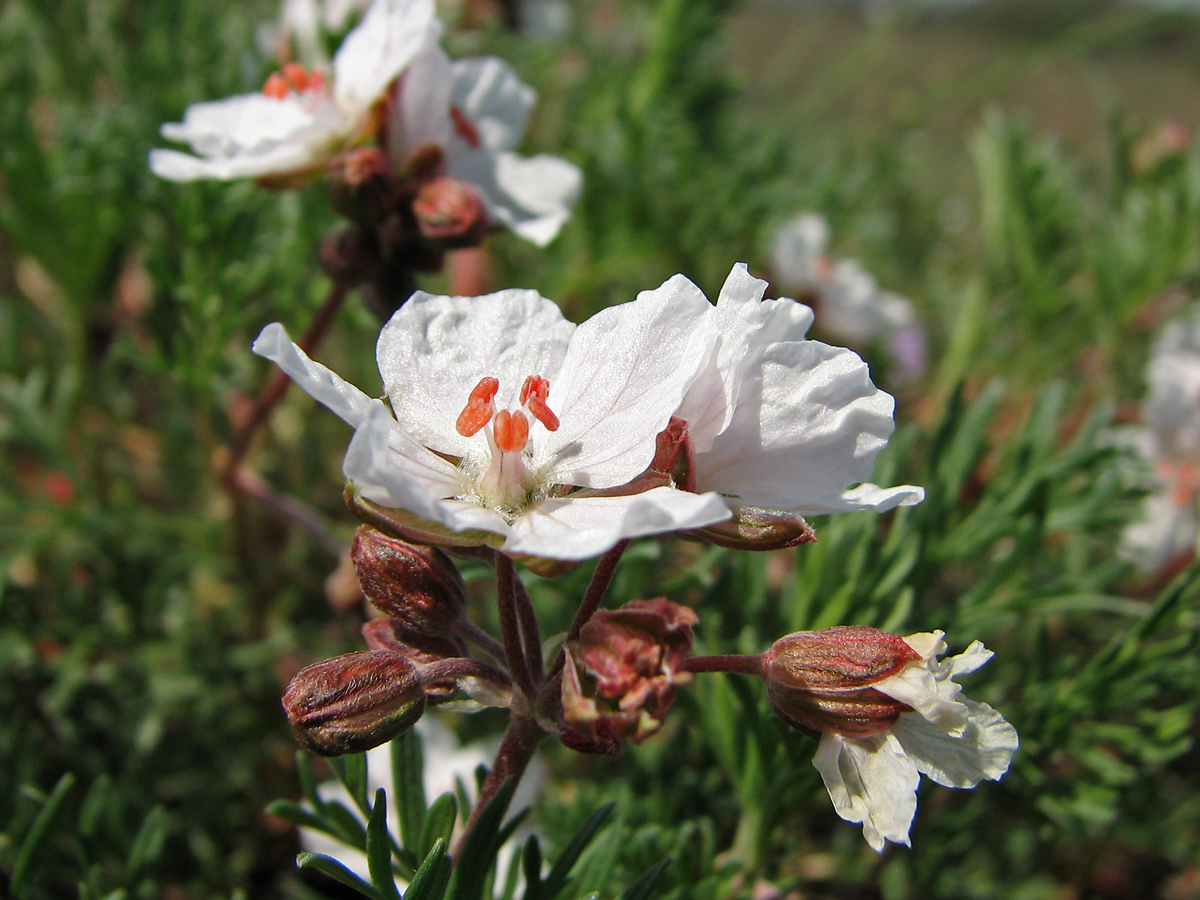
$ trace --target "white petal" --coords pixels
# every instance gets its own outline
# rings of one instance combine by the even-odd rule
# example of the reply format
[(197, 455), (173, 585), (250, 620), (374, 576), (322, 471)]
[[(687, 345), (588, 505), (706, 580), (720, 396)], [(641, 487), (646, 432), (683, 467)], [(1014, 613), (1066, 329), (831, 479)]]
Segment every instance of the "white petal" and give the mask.
[[(520, 391), (527, 376), (540, 375), (551, 381), (551, 409), (560, 414), (553, 401), (556, 378), (576, 326), (564, 319), (558, 306), (535, 291), (512, 289), (480, 297), (449, 297), (417, 293), (384, 325), (376, 348), (378, 364), (397, 419), (415, 439), (434, 450), (460, 457), (485, 452), (487, 444), (482, 432), (469, 439), (457, 433), (456, 422), (476, 384), (484, 377), (497, 377), (501, 385), (495, 400), (497, 409), (516, 408)], [(535, 444), (546, 434), (535, 425)]]
[(568, 497), (543, 501), (513, 521), (511, 535), (501, 549), (508, 554), (574, 560), (598, 556), (623, 539), (702, 527), (728, 518), (730, 514), (720, 498), (712, 494), (699, 495), (662, 487), (639, 494), (601, 497), (574, 498)]
[(829, 226), (824, 217), (814, 213), (803, 213), (781, 226), (778, 232), (772, 249), (771, 260), (776, 279), (790, 290), (810, 287), (818, 280), (817, 262), (827, 249), (830, 236)]
[(919, 775), (916, 767), (890, 732), (861, 739), (850, 739), (827, 732), (822, 735), (813, 763), (820, 773), (838, 815), (848, 822), (862, 823), (864, 836), (872, 848), (881, 853), (886, 840), (910, 846), (909, 833), (916, 809), (916, 790), (919, 784)]
[(476, 57), (457, 61), (453, 65), (453, 89), (451, 101), (476, 128), (483, 146), (494, 151), (505, 151), (513, 149), (523, 136), (528, 118), (537, 96), (533, 88), (521, 81), (511, 66), (497, 57)]
[(1019, 743), (1016, 730), (995, 710), (986, 704), (964, 699), (969, 719), (961, 736), (953, 737), (937, 725), (916, 714), (903, 714), (893, 727), (892, 732), (920, 771), (939, 784), (954, 788), (972, 788), (981, 780), (997, 780), (1006, 773)]
[(814, 314), (810, 307), (789, 298), (766, 299), (762, 305), (762, 314), (764, 322), (762, 330), (758, 336), (758, 340), (765, 345), (781, 341), (802, 341), (814, 320)]
[(548, 404), (558, 414), (562, 426), (545, 442), (546, 453), (536, 453), (539, 466), (554, 458), (560, 482), (603, 489), (624, 484), (642, 472), (654, 457), (656, 438), (678, 408), (692, 382), (707, 363), (717, 341), (710, 317), (711, 305), (695, 285), (682, 276), (675, 276), (656, 290), (641, 293), (635, 301), (601, 311), (576, 329), (556, 383), (552, 380)]
[(877, 690), (912, 707), (919, 715), (935, 723), (945, 732), (960, 735), (967, 724), (967, 707), (955, 698), (961, 689), (950, 681), (939, 681), (924, 663), (910, 663), (895, 674), (872, 685)]
[(982, 643), (976, 640), (971, 643), (962, 653), (941, 662), (942, 671), (937, 674), (941, 678), (953, 678), (957, 676), (974, 672), (990, 661), (994, 655), (993, 651), (987, 650)]
[(906, 636), (902, 639), (924, 660), (931, 660), (945, 653), (947, 649), (947, 643), (943, 640), (946, 632), (939, 630), (931, 632), (917, 633)]
[(464, 490), (458, 469), (415, 442), (398, 427), (385, 407), (381, 405), (372, 409), (368, 418), (356, 432), (347, 450), (343, 468), (345, 475), (367, 499), (384, 506), (404, 509), (456, 531), (479, 529), (505, 535), (508, 529), (500, 515), (476, 505), (450, 499)]
[(291, 341), (285, 328), (279, 322), (267, 325), (252, 345), (253, 352), (276, 363), (297, 385), (353, 427), (358, 428), (366, 419), (372, 407), (383, 408), (381, 401), (372, 398), (324, 366), (311, 360), (300, 347)]
[(359, 25), (347, 35), (333, 60), (333, 88), (335, 102), (346, 118), (355, 124), (384, 93), (389, 85), (411, 61), (423, 45), (430, 30), (439, 28), (434, 16), (434, 0), (375, 0), (367, 11)]
[(921, 489), (905, 487), (881, 494), (874, 485), (847, 492), (846, 487), (868, 479), (876, 457), (893, 431), (893, 397), (872, 385), (866, 365), (854, 352), (813, 341), (775, 343), (764, 350), (761, 367), (752, 368), (743, 380), (733, 421), (697, 463), (697, 487), (701, 490), (717, 490), (743, 503), (784, 510), (805, 516), (865, 506), (883, 508), (903, 502), (918, 502)]
[[(885, 512), (900, 506), (911, 506), (922, 502), (925, 497), (925, 489), (919, 486), (905, 485), (883, 488), (871, 483), (866, 483), (844, 492), (835, 500), (825, 502), (822, 507), (824, 512), (847, 512), (866, 509), (878, 512)], [(805, 515), (817, 515), (816, 509), (811, 509)]]
[(569, 217), (582, 188), (582, 172), (577, 166), (563, 159), (545, 154), (527, 157), (507, 152), (494, 153), (486, 149), (471, 151), (457, 139), (451, 143), (449, 171), (452, 175), (472, 183), (478, 188), (490, 218), (538, 246), (545, 246), (557, 235)]
[(452, 63), (440, 44), (436, 33), (430, 32), (422, 48), (406, 70), (400, 84), (399, 98), (400, 114), (393, 118), (391, 142), (396, 166), (402, 165), (407, 155), (423, 142), (445, 147), (453, 135), (449, 111), (452, 88)]

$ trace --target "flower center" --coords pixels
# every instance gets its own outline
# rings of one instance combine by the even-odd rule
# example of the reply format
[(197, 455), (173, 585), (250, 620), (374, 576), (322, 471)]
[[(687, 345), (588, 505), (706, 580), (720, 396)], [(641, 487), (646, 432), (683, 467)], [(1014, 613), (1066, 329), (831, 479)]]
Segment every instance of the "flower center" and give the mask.
[(266, 81), (261, 92), (268, 97), (279, 100), (285, 99), (290, 91), (299, 94), (310, 92), (320, 92), (324, 87), (324, 74), (318, 69), (309, 70), (297, 63), (291, 62), (284, 65), (281, 71), (273, 72)]
[(471, 392), (465, 405), (456, 422), (456, 431), (465, 437), (471, 437), (485, 429), (490, 451), (490, 460), (477, 482), (478, 498), (483, 504), (504, 514), (515, 515), (528, 505), (536, 488), (535, 479), (526, 462), (525, 452), (528, 447), (532, 420), (539, 422), (549, 431), (558, 430), (559, 420), (547, 405), (549, 382), (543, 377), (534, 375), (526, 378), (519, 395), (520, 408), (495, 410), (495, 398), (499, 388), (499, 380), (490, 376), (481, 379)]

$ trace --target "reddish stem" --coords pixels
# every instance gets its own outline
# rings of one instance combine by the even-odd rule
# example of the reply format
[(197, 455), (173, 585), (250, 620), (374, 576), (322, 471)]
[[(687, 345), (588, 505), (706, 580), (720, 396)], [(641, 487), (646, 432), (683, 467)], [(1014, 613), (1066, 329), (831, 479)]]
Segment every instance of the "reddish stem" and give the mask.
[(526, 663), (518, 615), (515, 583), (516, 575), (512, 561), (507, 556), (497, 553), (495, 559), (497, 583), (498, 611), (502, 641), (509, 671), (519, 692), (529, 700), (535, 696), (534, 685)]

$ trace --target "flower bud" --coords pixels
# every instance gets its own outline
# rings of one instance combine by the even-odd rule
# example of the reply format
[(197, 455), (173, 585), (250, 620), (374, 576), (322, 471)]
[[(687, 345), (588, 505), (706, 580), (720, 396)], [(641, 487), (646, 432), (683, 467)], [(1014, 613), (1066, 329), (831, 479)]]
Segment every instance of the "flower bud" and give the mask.
[(784, 549), (817, 541), (816, 534), (803, 518), (790, 513), (753, 507), (741, 507), (731, 519), (689, 532), (689, 535), (728, 549), (762, 551)]
[(331, 204), (340, 214), (360, 225), (371, 226), (383, 221), (395, 208), (401, 196), (400, 186), (392, 173), (389, 161), (385, 153), (377, 147), (360, 147), (348, 151), (337, 157), (331, 166), (329, 176), (329, 192)]
[(675, 697), (678, 686), (691, 680), (682, 663), (692, 646), (692, 626), (698, 620), (692, 610), (662, 598), (646, 601), (632, 601), (617, 610), (599, 612), (583, 628), (578, 639), (568, 644), (562, 687), (563, 714), (571, 740), (579, 745), (607, 748), (627, 737), (637, 743), (658, 730)]
[(457, 629), (467, 602), (466, 586), (457, 570), (446, 555), (435, 548), (420, 546), (386, 536), (369, 526), (359, 526), (351, 553), (361, 590), (371, 603), (412, 631), (430, 635), (449, 634)]
[[(422, 634), (405, 627), (400, 620), (392, 618), (370, 620), (362, 626), (362, 635), (370, 650), (382, 650), (403, 655), (417, 667), (445, 659), (464, 658), (468, 656), (467, 646), (461, 638), (453, 635), (434, 635)], [(433, 703), (448, 699), (456, 693), (458, 683), (453, 679), (425, 683), (426, 697)]]
[(763, 656), (763, 676), (766, 681), (768, 700), (773, 711), (788, 724), (809, 732), (829, 732), (854, 737), (864, 737), (887, 730), (903, 712), (912, 712), (911, 707), (871, 687), (900, 671), (905, 665), (922, 659), (902, 638), (873, 628), (860, 626), (842, 626), (819, 631), (797, 632), (779, 639)]
[(478, 192), (468, 183), (444, 175), (427, 181), (420, 186), (412, 205), (422, 236), (447, 250), (476, 245), (482, 241), (488, 226), (486, 211)]
[(291, 681), (282, 699), (283, 706), (297, 740), (308, 749), (323, 756), (334, 756), (365, 751), (395, 738), (412, 726), (423, 713), (426, 705), (425, 689), (413, 664), (403, 655), (383, 650), (373, 650), (340, 656), (304, 668)]

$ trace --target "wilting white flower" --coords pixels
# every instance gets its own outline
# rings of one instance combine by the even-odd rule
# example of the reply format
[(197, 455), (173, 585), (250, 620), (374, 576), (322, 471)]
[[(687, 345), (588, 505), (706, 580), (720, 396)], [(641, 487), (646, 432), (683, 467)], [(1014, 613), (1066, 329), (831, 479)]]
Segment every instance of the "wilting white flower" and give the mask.
[[(477, 795), (475, 773), (479, 766), (492, 764), (498, 742), (494, 740), (461, 744), (452, 731), (430, 714), (425, 714), (413, 728), (421, 739), (424, 762), (423, 770), (424, 790), (428, 802), (445, 792), (455, 792), (460, 783), (471, 800)], [(300, 828), (300, 843), (305, 850), (333, 857), (367, 881), (372, 880), (365, 854), (316, 829)], [(372, 798), (379, 788), (386, 789), (389, 830), (398, 835), (399, 814), (392, 773), (390, 744), (384, 744), (367, 752), (368, 776), (368, 796)], [(537, 798), (545, 779), (545, 768), (535, 757), (530, 763), (513, 796), (510, 808), (517, 810), (530, 806)], [(356, 804), (339, 782), (329, 781), (318, 785), (318, 793), (324, 802), (340, 802), (361, 820)], [(532, 830), (523, 824), (500, 852), (498, 862), (501, 872), (506, 871), (515, 848), (523, 845), (524, 839)], [(464, 821), (468, 811), (460, 811), (459, 823)]]
[(1016, 731), (993, 707), (964, 698), (952, 678), (975, 671), (994, 655), (976, 640), (960, 655), (942, 661), (936, 658), (947, 650), (941, 631), (911, 635), (903, 639), (921, 659), (910, 662), (894, 674), (870, 685), (873, 689), (912, 708), (912, 712), (902, 712), (888, 730), (865, 736), (849, 736), (826, 730), (822, 734), (814, 761), (840, 818), (863, 826), (863, 835), (874, 850), (882, 851), (886, 841), (910, 845), (909, 833), (916, 809), (916, 791), (922, 774), (941, 785), (953, 788), (972, 788), (982, 780), (998, 780), (1006, 773), (1019, 743)]
[(510, 554), (573, 560), (599, 555), (624, 538), (700, 527), (728, 518), (729, 512), (717, 495), (689, 493), (662, 486), (639, 493), (613, 492), (643, 472), (655, 456), (656, 441), (712, 352), (716, 338), (710, 323), (711, 305), (698, 293), (660, 288), (625, 304), (604, 310), (577, 327), (565, 319), (556, 305), (532, 290), (510, 290), (475, 298), (415, 294), (385, 325), (377, 344), (377, 359), (391, 408), (375, 400), (303, 354), (278, 323), (268, 326), (254, 343), (254, 352), (274, 361), (303, 388), (357, 429), (344, 462), (344, 473), (363, 497), (382, 506), (409, 511), (437, 533), (471, 533)]
[(917, 378), (924, 370), (925, 358), (924, 333), (911, 302), (896, 293), (880, 289), (876, 280), (858, 260), (834, 260), (828, 254), (830, 231), (827, 221), (816, 213), (803, 213), (783, 225), (776, 234), (771, 257), (776, 280), (784, 289), (813, 294), (817, 303), (817, 323), (823, 332), (857, 346), (883, 340), (905, 379)]
[(1146, 428), (1125, 429), (1121, 439), (1132, 446), (1155, 467), (1154, 490), (1146, 498), (1140, 518), (1125, 529), (1122, 539), (1122, 551), (1146, 571), (1158, 570), (1175, 557), (1196, 550), (1198, 526), (1198, 494), (1200, 490), (1200, 306), (1167, 325), (1155, 343), (1147, 369), (1148, 394), (1142, 409)]
[[(732, 269), (711, 312), (719, 339), (716, 352), (690, 389), (675, 416), (687, 422), (691, 454), (692, 489), (720, 493), (737, 515), (745, 506), (801, 516), (865, 509), (880, 511), (921, 502), (925, 491), (912, 485), (884, 488), (868, 483), (876, 458), (893, 431), (894, 398), (871, 383), (867, 364), (853, 351), (804, 338), (813, 317), (809, 308), (790, 299), (762, 300), (767, 283), (750, 275), (745, 265), (740, 263)], [(658, 290), (703, 297), (697, 287), (679, 275)]]
[(435, 145), (444, 151), (447, 175), (476, 186), (490, 219), (538, 245), (545, 245), (556, 236), (568, 217), (582, 187), (582, 174), (576, 166), (560, 158), (545, 154), (527, 157), (511, 152), (521, 139), (537, 93), (520, 79), (509, 65), (496, 57), (477, 57), (451, 61), (434, 36), (430, 35), (400, 84), (397, 111), (390, 124), (389, 149), (398, 168), (408, 155), (423, 145)]
[(432, 0), (375, 0), (359, 25), (348, 34), (332, 60), (332, 76), (291, 63), (270, 78), (262, 92), (238, 95), (217, 101), (194, 104), (185, 111), (183, 123), (166, 123), (160, 131), (166, 139), (188, 143), (195, 155), (172, 150), (152, 150), (149, 165), (158, 176), (177, 181), (273, 177), (280, 178), (321, 170), (338, 151), (371, 134), (371, 110), (424, 44), (428, 35), (437, 31)]

